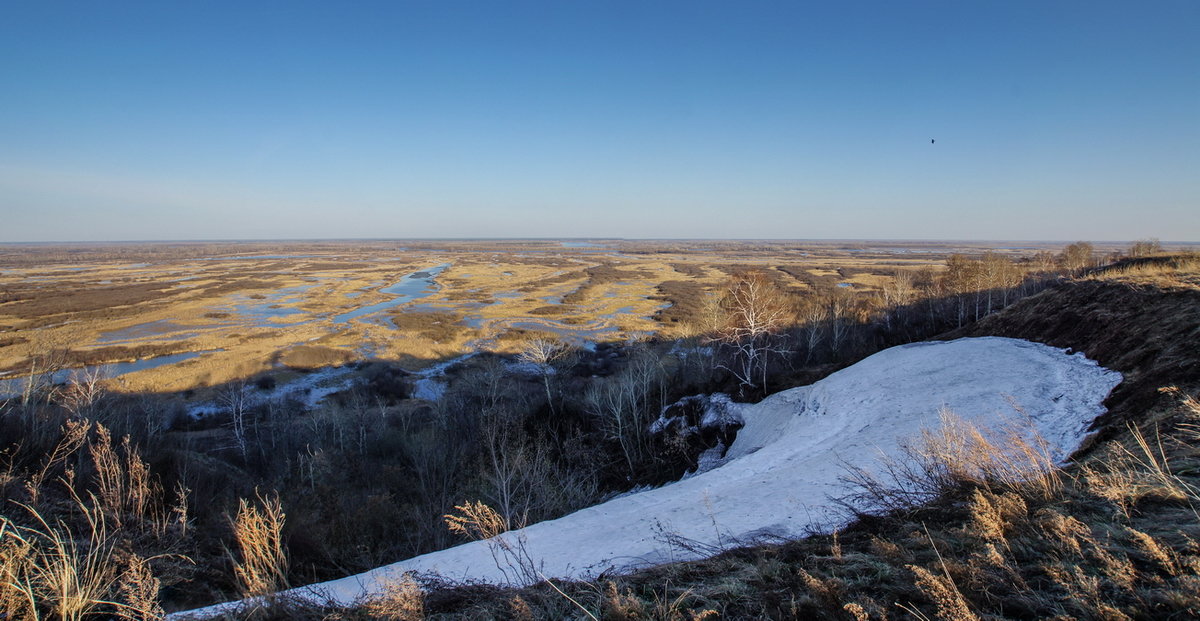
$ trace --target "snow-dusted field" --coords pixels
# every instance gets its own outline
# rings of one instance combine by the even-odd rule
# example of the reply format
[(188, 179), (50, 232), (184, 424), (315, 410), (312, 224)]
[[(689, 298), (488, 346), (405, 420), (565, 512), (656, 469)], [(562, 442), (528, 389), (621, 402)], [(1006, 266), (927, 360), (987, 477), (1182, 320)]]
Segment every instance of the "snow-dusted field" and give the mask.
[[(585, 578), (609, 569), (622, 570), (700, 556), (702, 552), (767, 538), (794, 537), (835, 528), (846, 522), (830, 499), (844, 495), (848, 489), (840, 479), (849, 465), (871, 469), (883, 454), (897, 456), (901, 440), (938, 425), (942, 407), (981, 427), (1028, 417), (1059, 460), (1078, 447), (1092, 421), (1104, 411), (1101, 402), (1122, 377), (1081, 355), (1013, 338), (979, 338), (907, 345), (883, 351), (810, 386), (785, 391), (739, 409), (745, 424), (720, 467), (663, 487), (629, 495), (502, 536), (512, 543), (520, 541), (545, 577)], [(354, 576), (293, 590), (294, 595), (349, 602), (380, 589), (380, 583), (409, 572), (434, 572), (452, 580), (508, 583), (521, 573), (495, 557), (488, 542), (474, 542), (413, 558)], [(231, 603), (176, 615), (214, 615)], [(693, 542), (681, 548), (678, 540)]]

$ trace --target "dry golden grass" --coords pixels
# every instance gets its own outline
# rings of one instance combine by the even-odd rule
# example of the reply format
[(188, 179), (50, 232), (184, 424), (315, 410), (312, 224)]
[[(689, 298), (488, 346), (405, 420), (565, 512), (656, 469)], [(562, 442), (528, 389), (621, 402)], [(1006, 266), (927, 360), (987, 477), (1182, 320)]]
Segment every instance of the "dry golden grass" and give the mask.
[(1200, 286), (1200, 252), (1167, 254), (1124, 261), (1088, 274), (1085, 278), (1095, 280), (1110, 280), (1138, 282), (1145, 285), (1164, 286), (1181, 286), (1196, 287)]
[(925, 596), (937, 606), (937, 619), (944, 621), (978, 621), (979, 617), (972, 612), (962, 594), (949, 576), (939, 576), (918, 565), (908, 565), (915, 577), (915, 583)]
[(424, 609), (424, 596), (422, 588), (407, 574), (399, 579), (384, 582), (379, 593), (365, 601), (362, 605), (363, 611), (373, 619), (380, 619), (388, 621), (419, 621), (425, 618)]
[(509, 530), (509, 525), (502, 515), (481, 501), (475, 501), (455, 506), (456, 514), (448, 514), (443, 516), (449, 530), (453, 533), (461, 535), (471, 540), (481, 540), (490, 539)]
[(161, 611), (157, 603), (158, 583), (142, 560), (133, 555), (122, 571), (118, 543), (101, 513), (80, 502), (76, 508), (85, 521), (87, 531), (78, 536), (61, 520), (51, 523), (32, 507), (25, 507), (37, 527), (21, 527), (0, 516), (0, 611), (9, 619), (35, 619), (48, 618), (73, 621), (100, 614), (133, 619), (159, 618)]
[(259, 495), (255, 504), (243, 499), (239, 501), (239, 508), (233, 524), (235, 537), (240, 555), (234, 569), (242, 595), (247, 598), (266, 596), (287, 588), (287, 558), (281, 537), (285, 516), (278, 496), (266, 498)]
[(1052, 497), (1062, 489), (1061, 473), (1049, 453), (1047, 445), (1036, 433), (1028, 420), (1011, 419), (984, 430), (944, 409), (939, 415), (940, 424), (937, 428), (922, 430), (918, 440), (902, 442), (899, 457), (882, 459), (878, 473), (859, 467), (851, 468), (845, 479), (857, 489), (842, 501), (849, 507), (873, 511), (904, 511), (914, 509), (964, 485), (974, 486), (991, 491), (1021, 489), (1027, 493), (1035, 490), (1043, 497)]
[(98, 489), (98, 502), (106, 518), (119, 530), (127, 518), (140, 519), (146, 515), (151, 496), (162, 492), (151, 479), (149, 468), (137, 453), (128, 437), (124, 438), (119, 450), (113, 444), (110, 432), (102, 425), (96, 425), (97, 438), (89, 444), (89, 451), (96, 469), (96, 482)]
[(152, 572), (148, 562), (144, 559), (136, 555), (130, 555), (127, 564), (119, 589), (128, 605), (123, 611), (125, 617), (139, 621), (148, 621), (154, 619), (161, 619), (164, 615), (164, 611), (159, 602), (160, 581)]

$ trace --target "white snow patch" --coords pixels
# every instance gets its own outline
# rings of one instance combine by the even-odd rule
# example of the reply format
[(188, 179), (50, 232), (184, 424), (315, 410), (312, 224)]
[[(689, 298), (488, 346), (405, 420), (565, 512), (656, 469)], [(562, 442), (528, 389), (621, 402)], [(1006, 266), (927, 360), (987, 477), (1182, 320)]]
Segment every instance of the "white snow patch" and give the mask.
[(434, 402), (439, 401), (444, 395), (448, 386), (444, 383), (435, 379), (427, 378), (423, 378), (415, 381), (412, 397), (418, 399)]
[(450, 367), (461, 362), (468, 360), (478, 355), (479, 351), (475, 351), (435, 364), (412, 374), (419, 378), (414, 383), (412, 397), (418, 399), (434, 402), (439, 401), (444, 395), (448, 387), (447, 383), (435, 378), (443, 378)]
[[(847, 520), (830, 500), (849, 491), (840, 478), (851, 465), (871, 470), (883, 455), (898, 456), (900, 440), (937, 425), (942, 407), (983, 428), (1014, 416), (1018, 407), (1050, 445), (1057, 460), (1064, 458), (1080, 444), (1090, 423), (1103, 411), (1102, 401), (1122, 377), (1079, 355), (1028, 341), (992, 337), (914, 344), (885, 350), (812, 385), (780, 392), (757, 404), (742, 407), (744, 423), (723, 466), (659, 488), (620, 497), (560, 518), (502, 535), (512, 541), (521, 540), (545, 577), (588, 578), (610, 569), (621, 570), (702, 556), (704, 552), (770, 538), (793, 538), (838, 527)], [(380, 589), (382, 584), (407, 572), (433, 572), (453, 580), (506, 583), (514, 571), (497, 566), (487, 542), (472, 542), (341, 579), (292, 590), (291, 595), (348, 603)], [(237, 602), (174, 615), (204, 617), (221, 613)], [(694, 546), (671, 545), (678, 540), (695, 542)]]
[[(241, 386), (244, 407), (254, 407), (272, 401), (281, 401), (290, 397), (302, 403), (307, 409), (315, 408), (326, 396), (352, 388), (354, 383), (353, 368), (348, 367), (326, 367), (316, 371), (302, 375), (286, 383), (278, 385), (274, 389), (261, 390), (251, 385)], [(218, 401), (200, 403), (188, 407), (188, 414), (194, 418), (199, 418), (220, 413), (228, 409)]]
[(539, 377), (543, 375), (556, 375), (556, 370), (553, 366), (546, 364), (540, 364), (529, 361), (515, 360), (504, 362), (504, 368), (511, 373), (519, 375)]
[(721, 393), (711, 395), (708, 406), (701, 420), (701, 428), (725, 428), (731, 426), (742, 426), (745, 422), (743, 414), (744, 404), (736, 403), (732, 401), (728, 394)]

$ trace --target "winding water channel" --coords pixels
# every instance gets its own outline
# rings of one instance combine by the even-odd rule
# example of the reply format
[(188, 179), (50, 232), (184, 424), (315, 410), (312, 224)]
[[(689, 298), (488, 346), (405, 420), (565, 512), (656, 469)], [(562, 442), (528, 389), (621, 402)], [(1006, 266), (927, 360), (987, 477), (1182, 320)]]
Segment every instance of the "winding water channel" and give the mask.
[(393, 299), (361, 307), (351, 311), (337, 315), (332, 318), (333, 323), (345, 323), (351, 320), (376, 314), (397, 306), (432, 295), (438, 291), (440, 287), (435, 280), (438, 275), (450, 266), (448, 262), (432, 268), (408, 274), (395, 284), (379, 290), (382, 293), (395, 296)]

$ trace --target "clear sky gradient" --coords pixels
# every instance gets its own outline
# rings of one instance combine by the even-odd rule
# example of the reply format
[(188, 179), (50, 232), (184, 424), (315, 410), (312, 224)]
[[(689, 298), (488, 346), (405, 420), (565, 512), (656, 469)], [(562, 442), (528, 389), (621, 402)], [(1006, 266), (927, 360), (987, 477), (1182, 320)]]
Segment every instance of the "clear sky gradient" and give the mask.
[(575, 2), (287, 2), (6, 2), (0, 9), (0, 241), (393, 237), (648, 237), (1014, 239), (1200, 239), (1200, 1), (1133, 2), (973, 1), (917, 2)]

